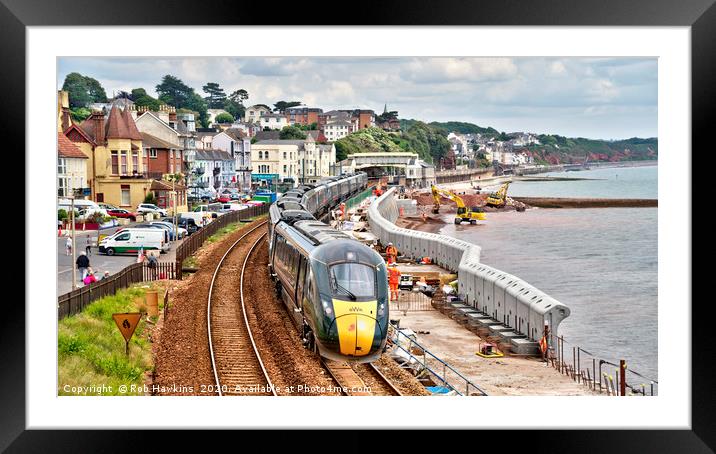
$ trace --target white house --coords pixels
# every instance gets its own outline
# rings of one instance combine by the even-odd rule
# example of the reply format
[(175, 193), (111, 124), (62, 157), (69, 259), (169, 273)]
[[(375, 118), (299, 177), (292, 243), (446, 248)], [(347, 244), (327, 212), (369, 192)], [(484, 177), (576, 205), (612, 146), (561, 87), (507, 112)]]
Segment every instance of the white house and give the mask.
[(249, 107), (245, 109), (244, 122), (249, 122), (258, 123), (261, 116), (271, 113), (271, 110), (264, 106), (260, 105), (255, 105)]
[(288, 121), (284, 115), (267, 113), (259, 117), (259, 124), (262, 129), (268, 128), (272, 130), (276, 129), (280, 130), (284, 127), (288, 126)]
[(353, 126), (351, 122), (347, 121), (342, 121), (340, 120), (327, 123), (324, 128), (324, 134), (328, 141), (334, 142), (350, 134), (353, 130)]
[(67, 137), (62, 132), (58, 132), (58, 143), (57, 147), (58, 155), (57, 173), (58, 183), (58, 197), (64, 197), (72, 195), (75, 189), (88, 188), (87, 171), (87, 161), (89, 158)]
[(232, 181), (235, 179), (234, 160), (229, 153), (222, 150), (205, 149), (203, 150), (196, 150), (195, 155), (195, 163), (196, 167), (201, 169), (200, 174), (197, 178), (197, 184), (208, 187), (211, 186), (216, 189), (223, 187), (228, 187), (232, 185)]
[(217, 116), (223, 113), (229, 113), (222, 109), (207, 109), (208, 119), (209, 124), (211, 124), (215, 123), (215, 120)]
[(248, 135), (239, 129), (230, 128), (217, 134), (212, 137), (211, 147), (216, 150), (222, 150), (228, 152), (234, 159), (234, 163), (236, 186), (245, 191), (251, 190), (251, 141)]

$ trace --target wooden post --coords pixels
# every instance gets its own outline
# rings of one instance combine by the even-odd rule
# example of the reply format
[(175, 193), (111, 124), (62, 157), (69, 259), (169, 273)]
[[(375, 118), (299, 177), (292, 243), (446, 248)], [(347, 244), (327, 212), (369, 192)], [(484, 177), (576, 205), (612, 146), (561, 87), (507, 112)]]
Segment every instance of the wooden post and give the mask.
[(626, 364), (624, 359), (620, 360), (620, 395), (625, 397), (626, 393), (626, 378), (625, 380), (626, 372)]

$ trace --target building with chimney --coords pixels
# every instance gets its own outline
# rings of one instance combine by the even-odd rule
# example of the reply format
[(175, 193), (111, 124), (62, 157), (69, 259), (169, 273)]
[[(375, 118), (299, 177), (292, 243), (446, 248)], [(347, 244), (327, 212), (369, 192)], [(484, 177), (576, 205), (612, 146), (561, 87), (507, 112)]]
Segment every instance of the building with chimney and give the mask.
[(142, 137), (128, 108), (122, 110), (114, 104), (107, 115), (102, 111), (95, 111), (80, 125), (73, 123), (63, 132), (87, 157), (87, 176), (92, 200), (111, 204), (132, 210), (142, 202), (150, 190), (151, 180), (148, 175), (143, 148)]

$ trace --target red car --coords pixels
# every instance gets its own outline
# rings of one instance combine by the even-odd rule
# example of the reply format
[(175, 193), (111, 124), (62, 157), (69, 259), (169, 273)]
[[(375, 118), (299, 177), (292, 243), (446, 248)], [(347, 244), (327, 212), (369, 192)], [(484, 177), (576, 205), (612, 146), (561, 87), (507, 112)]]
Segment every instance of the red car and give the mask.
[(229, 203), (231, 200), (229, 195), (227, 194), (226, 194), (219, 196), (216, 200), (217, 202), (224, 203)]
[(108, 215), (119, 218), (127, 218), (131, 220), (132, 222), (136, 221), (136, 214), (128, 211), (124, 209), (110, 209), (112, 210), (107, 210)]

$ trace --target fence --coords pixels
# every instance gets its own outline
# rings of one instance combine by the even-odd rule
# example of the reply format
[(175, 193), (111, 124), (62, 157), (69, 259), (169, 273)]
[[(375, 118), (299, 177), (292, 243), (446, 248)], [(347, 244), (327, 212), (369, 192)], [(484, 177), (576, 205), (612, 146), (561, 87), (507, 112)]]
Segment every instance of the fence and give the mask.
[(412, 338), (401, 332), (396, 326), (391, 324), (389, 327), (389, 339), (405, 359), (409, 367), (417, 369), (417, 378), (430, 375), (436, 379), (439, 383), (460, 395), (467, 395), (465, 396), (478, 395), (487, 396), (486, 392), (452, 367), (429, 351)]
[(563, 336), (557, 336), (550, 334), (549, 350), (547, 359), (556, 370), (597, 393), (605, 393), (611, 396), (624, 396), (628, 387), (631, 391), (632, 395), (653, 396), (658, 394), (658, 381), (647, 377), (635, 371), (628, 368), (626, 361), (622, 360), (618, 364), (601, 358), (576, 345), (570, 346)]
[(228, 224), (251, 218), (266, 213), (269, 205), (256, 206), (244, 210), (231, 212), (221, 216), (186, 239), (176, 250), (176, 262), (158, 262), (155, 267), (150, 267), (148, 263), (133, 263), (110, 277), (69, 292), (58, 297), (58, 320), (79, 313), (92, 302), (106, 296), (113, 295), (119, 290), (128, 287), (133, 284), (142, 282), (167, 279), (181, 279), (182, 262), (187, 257), (195, 252), (204, 242), (209, 237)]
[(432, 304), (432, 299), (421, 292), (413, 290), (408, 291), (406, 290), (400, 290), (398, 301), (391, 301), (389, 305), (389, 313), (395, 313), (402, 312), (405, 316), (408, 312), (425, 311), (430, 311), (435, 310)]
[(176, 256), (175, 269), (177, 270), (176, 279), (182, 280), (182, 264), (184, 260), (198, 250), (208, 238), (224, 227), (230, 224), (268, 213), (269, 204), (265, 204), (260, 206), (254, 206), (244, 210), (230, 212), (218, 217), (208, 225), (202, 228), (186, 239), (176, 250)]
[(373, 188), (371, 187), (346, 201), (346, 210), (350, 210), (358, 206), (366, 199), (373, 196)]
[(135, 283), (165, 279), (173, 279), (176, 275), (176, 270), (173, 263), (160, 263), (153, 269), (146, 263), (134, 263), (110, 277), (85, 286), (60, 296), (58, 300), (58, 320), (81, 312), (87, 306), (94, 301), (107, 296), (114, 295), (118, 290), (126, 288)]

